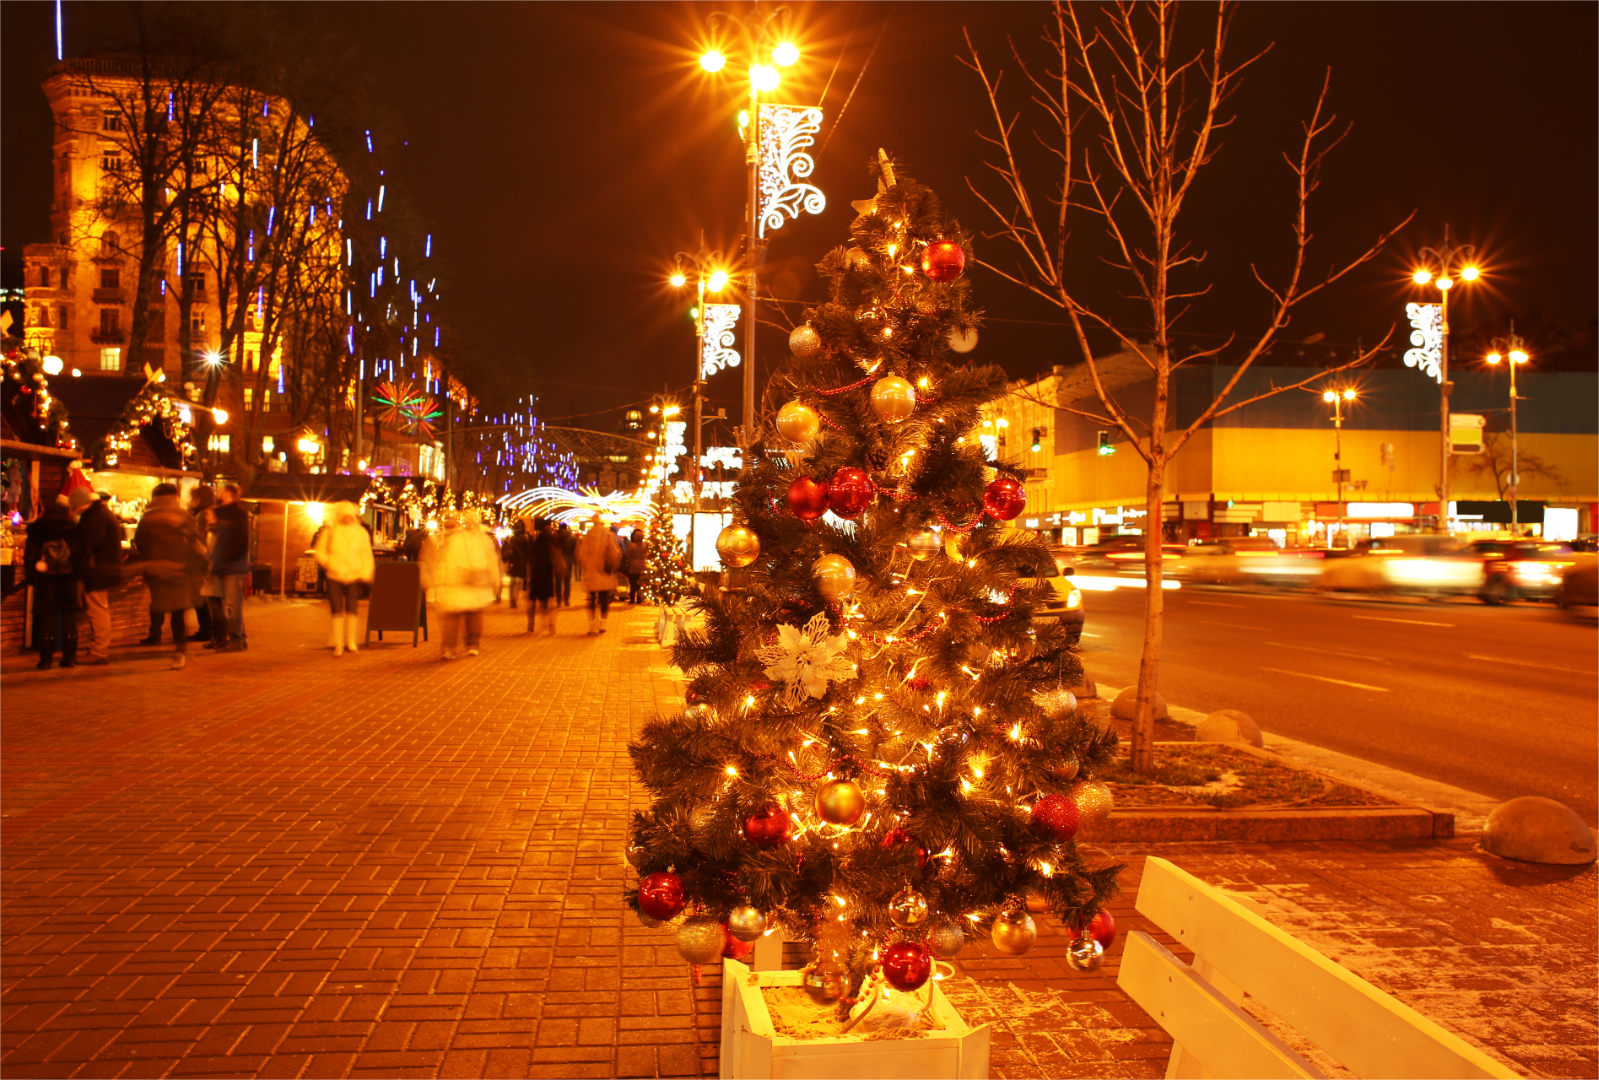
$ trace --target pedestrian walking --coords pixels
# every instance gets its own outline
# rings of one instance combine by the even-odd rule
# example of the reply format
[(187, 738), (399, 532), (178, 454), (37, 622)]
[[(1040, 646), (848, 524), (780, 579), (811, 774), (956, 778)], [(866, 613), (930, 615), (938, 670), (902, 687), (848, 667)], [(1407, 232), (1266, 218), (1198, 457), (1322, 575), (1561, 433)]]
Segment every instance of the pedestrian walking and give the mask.
[(331, 507), (331, 517), (314, 544), (314, 556), (324, 572), (331, 614), (330, 644), (336, 658), (347, 649), (354, 653), (358, 648), (359, 603), (362, 587), (374, 579), (374, 560), (370, 535), (361, 523), (357, 507), (351, 502), (338, 502)]
[(630, 540), (624, 554), (624, 569), (629, 582), (629, 604), (636, 606), (642, 602), (641, 587), (642, 578), (647, 569), (648, 559), (643, 530), (633, 529)]
[(448, 512), (442, 518), (442, 527), (423, 551), (423, 582), (431, 594), (429, 603), (439, 614), (443, 660), (454, 660), (461, 646), (467, 656), (479, 656), (484, 610), (493, 601), (495, 576), (499, 573), (498, 555), (491, 538), (484, 534), (476, 510), (468, 510), (460, 513)]
[[(201, 484), (195, 487), (189, 495), (188, 510), (195, 519), (201, 541), (210, 549), (208, 540), (215, 522), (214, 508), (216, 503), (216, 491), (209, 486)], [(197, 598), (196, 617), (198, 626), (196, 637), (205, 640), (208, 644), (215, 639), (211, 608), (207, 598), (202, 595)]]
[(85, 665), (103, 665), (109, 663), (111, 628), (110, 592), (123, 582), (123, 561), (121, 545), (122, 529), (121, 523), (97, 494), (80, 487), (69, 493), (69, 507), (77, 516), (77, 527), (86, 552), (87, 563), (83, 580), (84, 598), (91, 633)]
[(133, 544), (138, 553), (140, 566), (151, 594), (151, 608), (169, 617), (175, 645), (172, 669), (183, 669), (186, 665), (186, 638), (185, 615), (195, 604), (195, 595), (206, 565), (206, 556), (194, 519), (180, 504), (177, 486), (168, 482), (155, 485), (149, 505), (136, 528)]
[[(518, 606), (519, 591), (525, 591), (528, 560), (531, 554), (532, 539), (528, 537), (526, 519), (518, 518), (513, 525), (512, 533), (502, 547), (502, 556), (510, 582), (510, 607), (514, 609)], [(529, 620), (531, 629), (532, 617), (530, 613)]]
[(551, 636), (556, 635), (558, 615), (553, 605), (559, 579), (564, 575), (569, 579), (570, 569), (549, 522), (543, 518), (536, 518), (534, 524), (534, 535), (525, 545), (527, 556), (523, 569), (528, 591), (528, 632), (536, 634), (542, 631)]
[[(214, 526), (218, 533), (217, 543), (212, 553), (211, 572), (219, 578), (222, 589), (227, 641), (218, 651), (245, 651), (248, 647), (246, 631), (242, 616), (242, 604), (245, 586), (250, 570), (250, 525), (248, 512), (240, 501), (239, 485), (229, 483), (218, 492)], [(289, 573), (290, 569), (285, 567), (283, 573)]]
[(606, 633), (609, 609), (618, 581), (617, 575), (621, 564), (621, 552), (616, 536), (602, 525), (596, 516), (578, 547), (578, 560), (582, 573), (582, 586), (588, 594), (589, 625), (587, 634), (601, 634)]
[(576, 552), (577, 546), (577, 535), (566, 522), (559, 525), (553, 537), (564, 559), (565, 571), (557, 573), (555, 578), (556, 592), (555, 602), (557, 607), (570, 606), (572, 581), (577, 568)]
[(88, 560), (86, 548), (65, 496), (60, 496), (46, 507), (41, 516), (27, 526), (24, 548), (25, 579), (32, 589), (35, 618), (34, 640), (40, 654), (37, 668), (48, 671), (59, 646), (62, 668), (75, 667), (78, 641), (76, 615), (79, 608), (79, 595)]

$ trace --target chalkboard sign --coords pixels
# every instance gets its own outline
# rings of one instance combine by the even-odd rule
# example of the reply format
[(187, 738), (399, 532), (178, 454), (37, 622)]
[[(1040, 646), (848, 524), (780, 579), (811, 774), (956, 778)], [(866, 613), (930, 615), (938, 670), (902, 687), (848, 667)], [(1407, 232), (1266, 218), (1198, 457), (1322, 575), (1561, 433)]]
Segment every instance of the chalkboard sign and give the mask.
[(375, 576), (372, 584), (367, 616), (367, 639), (375, 630), (381, 642), (384, 631), (412, 632), (414, 648), (417, 644), (419, 631), (423, 640), (427, 639), (426, 614), (420, 564), (412, 562), (379, 562), (374, 566)]

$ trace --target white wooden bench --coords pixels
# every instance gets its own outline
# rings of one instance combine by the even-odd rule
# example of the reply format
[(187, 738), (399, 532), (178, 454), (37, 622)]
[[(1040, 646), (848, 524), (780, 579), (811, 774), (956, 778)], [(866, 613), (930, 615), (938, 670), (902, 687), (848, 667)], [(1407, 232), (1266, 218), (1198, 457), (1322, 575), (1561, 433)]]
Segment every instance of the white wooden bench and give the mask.
[(1208, 885), (1164, 859), (1147, 858), (1135, 908), (1196, 955), (1191, 968), (1146, 933), (1128, 933), (1117, 984), (1174, 1039), (1167, 1078), (1237, 1077), (1242, 1078), (1320, 1077), (1325, 1075), (1240, 1007), (1246, 993), (1355, 1075), (1368, 1078), (1513, 1078), (1518, 1075), (1466, 1042), (1269, 923), (1252, 900)]

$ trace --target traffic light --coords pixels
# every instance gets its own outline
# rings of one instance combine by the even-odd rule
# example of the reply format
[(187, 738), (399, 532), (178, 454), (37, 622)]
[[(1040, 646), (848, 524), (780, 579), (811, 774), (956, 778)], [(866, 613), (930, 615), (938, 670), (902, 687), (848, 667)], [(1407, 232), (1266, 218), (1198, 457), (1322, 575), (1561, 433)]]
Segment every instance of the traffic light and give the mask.
[(1044, 429), (1039, 427), (1032, 428), (1032, 435), (1031, 450), (1038, 453), (1042, 448), (1042, 441), (1044, 433)]
[(1116, 450), (1111, 441), (1111, 432), (1102, 430), (1098, 432), (1098, 444), (1097, 453), (1101, 456), (1110, 456), (1115, 454)]

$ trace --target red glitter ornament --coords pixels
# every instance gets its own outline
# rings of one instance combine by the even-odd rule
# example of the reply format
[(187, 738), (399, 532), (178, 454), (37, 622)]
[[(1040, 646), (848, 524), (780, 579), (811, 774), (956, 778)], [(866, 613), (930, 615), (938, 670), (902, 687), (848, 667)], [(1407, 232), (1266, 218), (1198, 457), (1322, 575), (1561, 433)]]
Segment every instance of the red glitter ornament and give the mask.
[(748, 814), (743, 820), (743, 831), (745, 838), (756, 848), (767, 849), (787, 843), (790, 838), (792, 819), (786, 810), (774, 803)]
[(1026, 501), (1026, 488), (1021, 482), (1009, 477), (1001, 477), (990, 483), (985, 490), (983, 500), (985, 511), (992, 517), (998, 520), (1012, 520), (1022, 512)]
[(640, 881), (638, 891), (639, 910), (654, 919), (666, 921), (674, 918), (683, 911), (686, 903), (685, 888), (681, 878), (674, 873), (662, 871), (650, 874)]
[(723, 954), (725, 959), (741, 960), (753, 950), (754, 941), (746, 942), (734, 936), (729, 928), (724, 926), (724, 932), (725, 944)]
[(964, 250), (954, 241), (943, 240), (929, 244), (922, 254), (922, 271), (934, 281), (945, 282), (951, 281), (960, 276), (964, 269), (966, 258)]
[(830, 507), (834, 513), (843, 518), (853, 519), (870, 506), (875, 496), (875, 487), (869, 475), (864, 470), (846, 465), (838, 469), (832, 476), (828, 489)]
[(828, 487), (809, 477), (801, 477), (793, 482), (788, 491), (787, 498), (788, 506), (795, 516), (807, 522), (817, 519), (829, 509)]
[(1036, 829), (1057, 841), (1071, 840), (1080, 826), (1080, 812), (1074, 801), (1063, 795), (1051, 794), (1043, 797), (1033, 806), (1030, 815), (1030, 824)]
[[(902, 827), (895, 827), (884, 834), (879, 846), (886, 850), (892, 850), (908, 843), (914, 843), (914, 838)], [(926, 849), (921, 844), (915, 843), (915, 855), (918, 869), (925, 869), (928, 863), (928, 855)]]
[(894, 988), (903, 992), (914, 992), (926, 983), (932, 972), (932, 955), (926, 946), (918, 942), (906, 942), (902, 941), (889, 946), (883, 953), (881, 963), (885, 979)]

